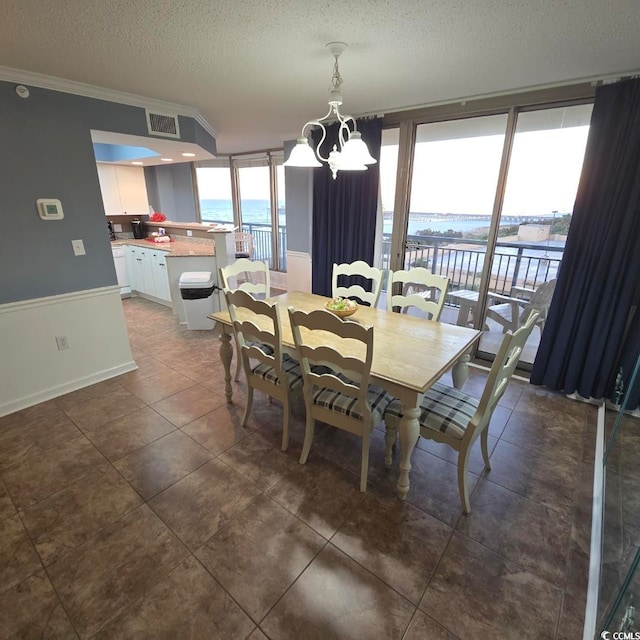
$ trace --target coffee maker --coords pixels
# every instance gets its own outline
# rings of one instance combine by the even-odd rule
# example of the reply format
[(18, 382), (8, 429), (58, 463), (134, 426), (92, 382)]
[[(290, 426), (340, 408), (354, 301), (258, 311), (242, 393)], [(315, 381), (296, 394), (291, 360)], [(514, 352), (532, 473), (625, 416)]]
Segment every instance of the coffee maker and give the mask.
[(116, 238), (112, 222), (111, 221), (107, 221), (108, 230), (109, 234), (110, 240), (115, 240)]
[(133, 234), (134, 239), (144, 239), (144, 225), (143, 221), (135, 217), (131, 222)]

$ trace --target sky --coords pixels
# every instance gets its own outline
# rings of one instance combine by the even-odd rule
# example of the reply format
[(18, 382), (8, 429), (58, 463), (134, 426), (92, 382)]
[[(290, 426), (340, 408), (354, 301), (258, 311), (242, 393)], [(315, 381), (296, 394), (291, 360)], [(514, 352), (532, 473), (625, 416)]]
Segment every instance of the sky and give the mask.
[[(417, 143), (416, 148), (410, 205), (410, 211), (464, 214), (491, 214), (493, 207), (504, 138), (502, 134)], [(555, 211), (572, 212), (588, 133), (588, 126), (566, 128), (517, 133), (514, 140), (503, 209), (505, 215), (549, 214)], [(395, 182), (395, 158), (399, 147), (391, 145), (383, 147), (381, 161), (381, 186), (383, 207), (392, 211)]]
[[(504, 139), (504, 135), (486, 135), (417, 143), (416, 148), (410, 205), (410, 211), (462, 214), (491, 214), (493, 206)], [(588, 133), (588, 125), (516, 133), (509, 170), (503, 209), (505, 215), (533, 215), (572, 212)], [(201, 199), (231, 200), (231, 187), (228, 168), (198, 169), (198, 186)], [(269, 200), (269, 186), (268, 167), (249, 167), (239, 170), (241, 199)], [(398, 145), (383, 145), (380, 164), (383, 209), (393, 210)], [(279, 182), (283, 181), (283, 167), (278, 166)]]

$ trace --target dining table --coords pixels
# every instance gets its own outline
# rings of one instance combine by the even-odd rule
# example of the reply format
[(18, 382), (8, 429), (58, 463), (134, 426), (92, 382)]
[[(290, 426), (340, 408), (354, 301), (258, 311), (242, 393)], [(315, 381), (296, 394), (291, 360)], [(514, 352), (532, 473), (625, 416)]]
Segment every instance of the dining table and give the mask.
[[(410, 487), (411, 457), (419, 436), (420, 405), (425, 392), (443, 375), (451, 370), (455, 387), (460, 388), (466, 379), (468, 371), (469, 352), (483, 332), (470, 328), (433, 321), (418, 317), (360, 305), (356, 313), (347, 319), (374, 327), (373, 354), (371, 369), (371, 382), (384, 388), (401, 401), (403, 417), (399, 426), (401, 449), (400, 470), (397, 485), (398, 497), (405, 500)], [(292, 291), (267, 299), (278, 305), (283, 348), (295, 355), (295, 346), (287, 311), (288, 307), (307, 312), (324, 308), (329, 298), (301, 291)], [(231, 365), (233, 354), (231, 343), (233, 328), (228, 309), (207, 316), (215, 322), (220, 332), (220, 357), (224, 368), (225, 394), (228, 402), (232, 402)]]

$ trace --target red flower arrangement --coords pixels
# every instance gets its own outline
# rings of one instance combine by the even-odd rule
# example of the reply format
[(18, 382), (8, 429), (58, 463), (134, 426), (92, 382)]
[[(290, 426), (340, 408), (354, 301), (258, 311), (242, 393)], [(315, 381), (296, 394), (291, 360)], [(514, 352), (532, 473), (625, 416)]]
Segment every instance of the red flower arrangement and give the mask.
[(150, 217), (149, 220), (153, 222), (162, 222), (166, 220), (166, 215), (163, 214), (158, 212), (154, 212)]

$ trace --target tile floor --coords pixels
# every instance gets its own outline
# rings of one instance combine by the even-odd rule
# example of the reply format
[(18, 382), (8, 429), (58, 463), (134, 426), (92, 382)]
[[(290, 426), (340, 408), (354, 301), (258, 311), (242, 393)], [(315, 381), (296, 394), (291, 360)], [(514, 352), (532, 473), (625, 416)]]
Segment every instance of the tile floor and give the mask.
[[(462, 516), (457, 492), (455, 459), (446, 448), (421, 440), (413, 456), (412, 486), (406, 503), (395, 498), (397, 460), (390, 471), (383, 466), (384, 432), (373, 432), (368, 494), (358, 492), (360, 440), (348, 434), (319, 425), (307, 465), (298, 465), (304, 429), (302, 405), (295, 406), (290, 447), (286, 453), (279, 451), (281, 410), (258, 393), (249, 427), (241, 428), (244, 385), (235, 385), (234, 405), (225, 401), (215, 332), (191, 332), (177, 326), (170, 310), (140, 299), (130, 299), (123, 303), (138, 370), (0, 419), (0, 638), (333, 639), (575, 639), (581, 637), (588, 559), (592, 439), (595, 432), (595, 409), (514, 380), (496, 411), (490, 427), (492, 471), (485, 474), (478, 450), (470, 463), (472, 515)], [(486, 374), (473, 369), (464, 390), (478, 394)]]

